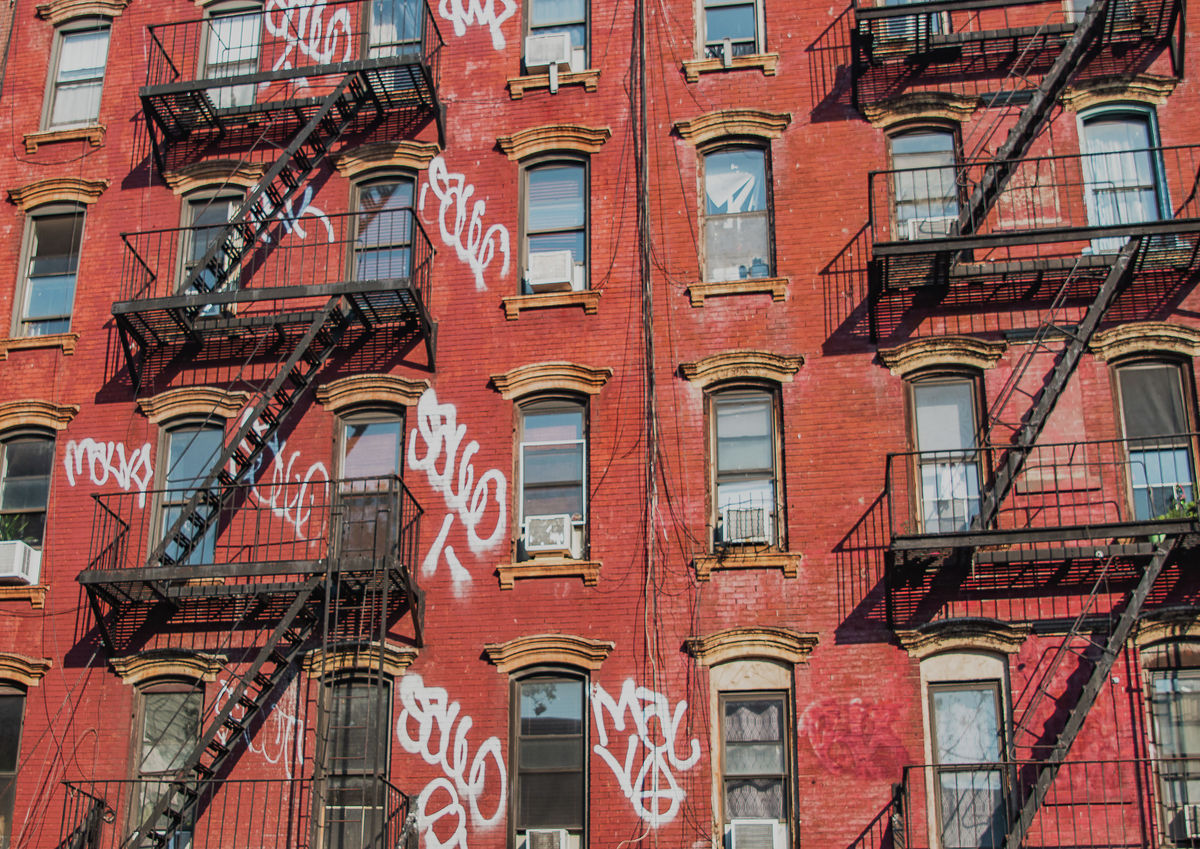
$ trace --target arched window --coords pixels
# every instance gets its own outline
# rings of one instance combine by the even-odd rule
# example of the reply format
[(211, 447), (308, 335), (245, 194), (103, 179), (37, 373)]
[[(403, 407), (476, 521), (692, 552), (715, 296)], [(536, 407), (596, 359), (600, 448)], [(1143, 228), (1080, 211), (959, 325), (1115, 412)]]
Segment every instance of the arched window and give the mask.
[(586, 551), (587, 504), (587, 420), (585, 403), (577, 398), (535, 397), (522, 402), (517, 410), (519, 418), (518, 521), (520, 530), (518, 560), (539, 554), (558, 554), (580, 559)]
[(706, 282), (734, 280), (752, 277), (771, 277), (774, 273), (774, 262), (771, 184), (768, 152), (765, 148), (746, 145), (730, 145), (711, 149), (703, 154), (704, 278)]
[[(153, 546), (168, 532), (181, 515), (186, 504), (210, 472), (223, 447), (223, 426), (219, 423), (203, 421), (175, 423), (165, 431), (158, 456), (162, 486), (159, 502), (159, 532), (151, 542)], [(211, 523), (194, 548), (187, 555), (177, 542), (172, 541), (167, 547), (165, 553), (168, 558), (188, 564), (206, 564), (214, 562), (217, 527)]]
[(588, 203), (589, 195), (587, 162), (581, 159), (554, 159), (530, 162), (522, 168), (523, 212), (522, 267), (523, 293), (581, 291), (588, 288)]
[(0, 438), (0, 531), (0, 540), (21, 540), (32, 546), (40, 548), (44, 540), (48, 498), (53, 467), (55, 442), (53, 436), (38, 430), (12, 431)]
[(1128, 475), (1134, 520), (1144, 520), (1158, 517), (1196, 501), (1195, 468), (1191, 430), (1191, 394), (1184, 389), (1190, 382), (1190, 374), (1178, 363), (1148, 360), (1121, 364), (1116, 369), (1116, 383), (1129, 468)]
[(98, 122), (109, 41), (109, 20), (105, 18), (81, 18), (62, 25), (56, 31), (54, 50), (42, 123), (44, 129), (58, 129), (90, 125)]
[[(172, 791), (171, 782), (191, 754), (200, 735), (204, 698), (202, 683), (195, 681), (159, 679), (139, 686), (139, 706), (135, 772), (137, 804), (131, 807), (129, 830), (145, 826), (160, 798)], [(188, 846), (192, 826), (190, 822), (178, 823), (172, 846)], [(150, 830), (156, 831), (167, 827), (166, 817), (158, 823), (149, 823)]]
[(982, 465), (977, 436), (979, 432), (979, 381), (976, 376), (963, 373), (920, 375), (909, 382), (912, 436), (915, 450), (913, 465), (918, 496), (916, 500), (921, 530), (925, 533), (948, 533), (966, 530), (979, 513)]
[[(1114, 105), (1088, 110), (1079, 116), (1083, 177), (1089, 226), (1099, 227), (1149, 222), (1171, 217), (1170, 204), (1164, 178), (1154, 110), (1132, 105)], [(1099, 252), (1112, 252), (1120, 249), (1125, 243), (1124, 235), (1093, 240), (1093, 249)]]
[(413, 241), (414, 219), (413, 214), (414, 180), (409, 175), (377, 178), (357, 185), (354, 194), (354, 204), (357, 214), (355, 220), (355, 240), (351, 278), (360, 281), (410, 277), (413, 269)]
[(25, 238), (24, 272), (14, 324), (14, 336), (42, 336), (70, 331), (76, 280), (81, 250), (85, 214), (83, 207), (73, 204), (47, 204), (31, 212), (27, 219)]
[(712, 510), (713, 542), (718, 547), (737, 545), (783, 546), (781, 490), (777, 483), (779, 463), (778, 394), (772, 388), (725, 386), (709, 394), (709, 414), (711, 430)]
[(955, 172), (957, 143), (956, 135), (952, 130), (944, 128), (921, 128), (905, 130), (890, 137), (891, 166), (893, 170), (893, 212), (895, 223), (895, 239), (903, 240), (943, 237), (954, 233), (959, 214), (957, 184)]
[(570, 849), (586, 846), (587, 752), (588, 681), (586, 675), (569, 668), (537, 668), (524, 671), (512, 680), (512, 736), (511, 749), (513, 846), (532, 849), (531, 831), (564, 830), (568, 838), (565, 846)]
[(0, 681), (0, 847), (6, 849), (10, 845), (22, 731), (25, 700), (25, 690)]

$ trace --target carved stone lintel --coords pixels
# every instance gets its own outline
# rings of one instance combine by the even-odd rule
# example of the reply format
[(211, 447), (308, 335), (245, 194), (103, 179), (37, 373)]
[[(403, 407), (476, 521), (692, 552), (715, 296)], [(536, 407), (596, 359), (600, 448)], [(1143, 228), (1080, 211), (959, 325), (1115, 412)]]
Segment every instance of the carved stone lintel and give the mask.
[(693, 283), (688, 286), (688, 292), (692, 307), (703, 307), (706, 298), (717, 296), (756, 294), (770, 294), (773, 301), (779, 302), (785, 300), (789, 281), (786, 277), (762, 278), (751, 278), (709, 283)]
[[(516, 100), (522, 99), (527, 92), (550, 88), (550, 76), (548, 72), (544, 73), (508, 78), (507, 83), (511, 99)], [(582, 85), (587, 92), (593, 92), (597, 90), (600, 73), (599, 69), (588, 69), (583, 71), (558, 74), (558, 87)]]
[(1167, 353), (1188, 357), (1200, 355), (1200, 331), (1193, 327), (1165, 322), (1131, 322), (1096, 333), (1088, 349), (1100, 360), (1109, 361), (1136, 354), (1160, 354)]
[(920, 339), (892, 348), (878, 350), (879, 361), (895, 375), (905, 378), (918, 371), (932, 367), (964, 367), (981, 370), (994, 367), (1006, 349), (1006, 343), (988, 341), (962, 336), (942, 336)]
[(597, 290), (586, 290), (582, 291), (543, 293), (506, 296), (501, 301), (507, 320), (517, 320), (521, 311), (567, 306), (581, 306), (586, 314), (596, 314), (601, 293)]
[(800, 553), (786, 552), (731, 552), (720, 555), (714, 554), (699, 555), (692, 559), (697, 581), (709, 581), (713, 571), (749, 569), (780, 569), (786, 578), (796, 578), (798, 574), (798, 567), (802, 557)]
[(77, 405), (58, 405), (39, 399), (24, 399), (0, 403), (0, 432), (17, 427), (33, 426), (56, 431), (64, 430), (81, 408)]
[(922, 660), (936, 654), (953, 651), (985, 651), (1003, 654), (1015, 654), (1031, 631), (1031, 627), (1014, 625), (998, 620), (981, 617), (939, 620), (925, 625), (918, 629), (896, 631), (901, 646), (914, 658)]
[(1164, 611), (1149, 615), (1139, 620), (1133, 635), (1133, 642), (1140, 650), (1159, 643), (1182, 642), (1200, 642), (1200, 613), (1190, 607)]
[(1078, 113), (1094, 106), (1123, 102), (1138, 102), (1156, 106), (1164, 105), (1177, 83), (1174, 78), (1149, 74), (1136, 74), (1101, 77), (1068, 87), (1062, 97), (1065, 108)]
[(768, 140), (777, 139), (791, 122), (790, 113), (778, 113), (752, 109), (728, 109), (711, 112), (692, 119), (676, 122), (674, 126), (681, 137), (699, 147), (715, 139), (733, 136), (750, 136)]
[(680, 372), (685, 379), (704, 388), (721, 381), (732, 379), (762, 379), (777, 382), (791, 382), (794, 375), (805, 362), (802, 356), (777, 354), (772, 352), (751, 350), (735, 350), (715, 354), (697, 361), (680, 364)]
[(381, 645), (377, 641), (369, 643), (332, 645), (329, 649), (316, 649), (305, 654), (301, 666), (307, 674), (316, 676), (352, 672), (379, 672), (391, 678), (401, 678), (418, 656), (418, 649), (407, 646), (399, 646), (388, 643)]
[(185, 196), (202, 189), (223, 188), (232, 188), (244, 191), (254, 186), (262, 176), (264, 168), (261, 164), (229, 159), (213, 159), (194, 162), (175, 170), (164, 173), (163, 177), (169, 188), (177, 195)]
[(588, 154), (595, 154), (611, 136), (611, 130), (607, 128), (598, 128), (569, 124), (559, 124), (529, 128), (497, 139), (500, 148), (511, 161), (518, 161), (542, 152), (568, 150)]
[(503, 643), (485, 645), (484, 652), (489, 661), (495, 665), (499, 673), (508, 674), (518, 669), (543, 664), (565, 664), (593, 671), (597, 670), (615, 647), (615, 642), (597, 640), (569, 634), (539, 634), (515, 638)]
[(779, 57), (779, 53), (766, 53), (732, 57), (731, 64), (727, 67), (721, 58), (712, 58), (685, 60), (681, 65), (688, 83), (697, 83), (701, 74), (751, 69), (760, 69), (764, 76), (776, 76)]
[(550, 391), (565, 391), (579, 394), (596, 395), (613, 375), (612, 368), (598, 368), (562, 361), (555, 361), (521, 365), (505, 373), (492, 375), (491, 380), (494, 387), (506, 401), (531, 394)]
[(51, 203), (72, 203), (85, 205), (94, 203), (110, 183), (107, 179), (92, 180), (76, 177), (59, 177), (40, 180), (8, 191), (8, 196), (11, 201), (26, 212), (39, 206)]
[(18, 586), (8, 586), (0, 587), (0, 602), (26, 600), (33, 609), (44, 609), (48, 586), (43, 584), (38, 585)]
[(92, 148), (97, 148), (103, 145), (106, 130), (104, 125), (96, 124), (55, 130), (39, 131), (25, 134), (23, 140), (27, 154), (34, 154), (43, 145), (74, 141), (86, 141)]
[(214, 416), (224, 419), (232, 418), (243, 408), (250, 396), (245, 392), (225, 390), (203, 386), (167, 390), (150, 397), (136, 400), (138, 407), (152, 423), (161, 424), (172, 419), (184, 416)]
[(429, 379), (415, 380), (387, 374), (357, 374), (325, 383), (316, 388), (317, 401), (335, 412), (357, 405), (374, 404), (394, 406), (410, 406), (416, 404), (422, 394), (430, 385)]
[(708, 667), (734, 660), (765, 658), (789, 664), (804, 663), (819, 641), (816, 633), (802, 633), (779, 627), (744, 627), (724, 630), (706, 636), (690, 637), (685, 641), (685, 649), (703, 666)]
[(130, 0), (50, 0), (37, 5), (36, 13), (39, 18), (49, 21), (54, 26), (82, 17), (99, 17), (114, 18), (119, 16), (128, 4)]
[(213, 654), (183, 651), (176, 649), (156, 649), (109, 659), (114, 672), (126, 683), (136, 685), (155, 678), (166, 677), (178, 677), (207, 682), (215, 681), (224, 664), (223, 658)]
[(14, 682), (27, 687), (39, 685), (41, 680), (49, 669), (53, 667), (53, 661), (48, 658), (40, 658), (16, 653), (0, 652), (0, 680)]
[(60, 333), (41, 336), (15, 337), (0, 339), (0, 360), (6, 360), (10, 351), (19, 350), (28, 350), (48, 348), (60, 348), (65, 356), (74, 355), (79, 337), (79, 333)]
[(342, 176), (352, 179), (358, 179), (372, 171), (381, 170), (397, 170), (424, 171), (439, 151), (437, 144), (405, 140), (372, 143), (354, 148), (337, 155), (335, 162), (336, 168)]
[(882, 103), (862, 107), (863, 114), (874, 127), (886, 131), (901, 123), (910, 122), (943, 123), (962, 123), (968, 120), (983, 103), (979, 97), (946, 92), (934, 92), (928, 91), (907, 93)]
[(513, 589), (516, 580), (521, 579), (580, 577), (586, 586), (598, 586), (602, 565), (601, 561), (579, 560), (562, 557), (539, 557), (534, 559), (513, 563), (499, 564), (497, 568), (500, 589)]

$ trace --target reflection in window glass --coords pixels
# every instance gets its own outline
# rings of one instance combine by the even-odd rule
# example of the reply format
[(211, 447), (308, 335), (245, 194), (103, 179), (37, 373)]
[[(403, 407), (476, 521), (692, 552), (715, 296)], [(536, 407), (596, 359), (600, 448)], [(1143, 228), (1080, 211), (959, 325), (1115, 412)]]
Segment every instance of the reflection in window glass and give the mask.
[(771, 276), (772, 271), (765, 151), (741, 148), (710, 153), (704, 159), (705, 221), (705, 248), (706, 280), (717, 281)]
[(101, 94), (109, 41), (109, 29), (105, 27), (92, 30), (63, 33), (60, 38), (57, 65), (53, 86), (49, 125), (55, 128), (94, 123), (99, 115)]
[[(197, 427), (176, 429), (169, 432), (167, 438), (167, 462), (161, 508), (162, 518), (161, 533), (165, 534), (180, 516), (188, 500), (207, 476), (222, 449), (223, 432), (218, 428)], [(186, 564), (213, 563), (217, 528), (214, 522), (207, 529), (196, 545), (182, 561)], [(173, 542), (166, 548), (166, 556), (173, 560), (179, 560), (185, 552), (178, 542)]]
[(328, 849), (364, 849), (381, 844), (386, 799), (383, 782), (388, 770), (391, 689), (390, 682), (339, 681), (325, 685), (323, 708), (323, 730), (321, 762), (325, 788), (325, 825), (328, 837)]
[(583, 824), (585, 747), (585, 693), (583, 680), (555, 677), (538, 677), (517, 683), (518, 717), (517, 738), (516, 829), (521, 830), (533, 828), (554, 828), (581, 829)]
[(947, 849), (993, 849), (1000, 846), (1005, 837), (1006, 825), (1001, 768), (990, 766), (1002, 762), (998, 682), (982, 682), (978, 684), (940, 685), (930, 690), (931, 710), (934, 735), (934, 755), (937, 768), (938, 807), (941, 827), (941, 845)]
[(3, 460), (0, 481), (0, 519), (3, 523), (0, 539), (21, 540), (39, 547), (43, 541), (51, 473), (53, 467), (54, 439), (42, 437), (13, 438), (1, 446)]
[(69, 331), (79, 257), (84, 217), (83, 212), (33, 217), (30, 223), (29, 261), (26, 279), (20, 331), (24, 336), (38, 336)]
[(584, 466), (586, 450), (582, 405), (567, 404), (530, 407), (522, 410), (521, 477), (521, 501), (522, 519), (533, 516), (570, 515), (576, 524), (583, 524), (585, 512)]
[(0, 692), (0, 849), (8, 849), (11, 837), (19, 754), (23, 721), (24, 695), (12, 692)]
[(1130, 467), (1129, 477), (1132, 490), (1134, 518), (1139, 521), (1166, 515), (1174, 508), (1195, 500), (1191, 440), (1179, 366), (1165, 363), (1145, 363), (1121, 367), (1117, 372), (1123, 421)]
[(529, 34), (533, 36), (564, 32), (570, 35), (572, 47), (581, 48), (586, 47), (587, 19), (587, 0), (531, 0), (529, 11)]
[(753, 543), (774, 544), (776, 539), (775, 478), (774, 463), (775, 451), (774, 396), (767, 392), (720, 392), (711, 399), (715, 445), (715, 500), (717, 508), (715, 543)]
[(938, 380), (914, 383), (912, 387), (919, 480), (923, 530), (927, 533), (944, 533), (966, 530), (979, 512), (980, 506), (979, 453), (976, 449), (976, 418), (973, 382), (968, 380)]
[[(1102, 113), (1083, 120), (1081, 142), (1088, 222), (1093, 226), (1109, 226), (1155, 221), (1169, 216), (1169, 204), (1164, 203), (1165, 191), (1159, 180), (1159, 155), (1154, 149), (1152, 127), (1148, 113)], [(1116, 252), (1126, 243), (1124, 235), (1093, 240), (1093, 249), (1098, 252)]]
[[(528, 277), (533, 282), (526, 291), (535, 291), (531, 286), (543, 282), (537, 275), (544, 261), (555, 253), (568, 251), (574, 270), (568, 279), (548, 282), (560, 282), (563, 289), (583, 289), (587, 257), (586, 168), (581, 164), (552, 164), (528, 169), (525, 173), (526, 187), (526, 216), (525, 225)], [(539, 287), (537, 291), (546, 291), (545, 287)]]
[(704, 0), (705, 58), (725, 58), (725, 40), (730, 40), (731, 57), (750, 55), (760, 52), (757, 39), (758, 26), (757, 19), (757, 3), (753, 0)]
[(371, 0), (370, 11), (368, 57), (372, 59), (398, 56), (420, 49), (421, 44), (423, 4), (418, 0)]
[[(188, 759), (199, 735), (203, 696), (198, 691), (154, 692), (142, 693), (142, 726), (139, 748), (138, 770), (140, 803), (138, 807), (138, 825), (142, 824), (152, 812), (160, 797), (173, 789), (168, 781)], [(176, 832), (176, 839), (173, 845), (182, 849), (190, 844), (191, 827), (189, 823), (182, 823)], [(165, 815), (154, 828), (165, 831), (169, 822)]]
[(896, 136), (891, 139), (891, 153), (894, 183), (894, 211), (898, 239), (942, 238), (954, 231), (959, 213), (955, 169), (955, 139), (953, 133), (942, 131), (917, 131)]
[(410, 277), (412, 264), (413, 218), (412, 210), (413, 184), (410, 179), (373, 183), (359, 188), (358, 195), (357, 229), (354, 280), (382, 280)]

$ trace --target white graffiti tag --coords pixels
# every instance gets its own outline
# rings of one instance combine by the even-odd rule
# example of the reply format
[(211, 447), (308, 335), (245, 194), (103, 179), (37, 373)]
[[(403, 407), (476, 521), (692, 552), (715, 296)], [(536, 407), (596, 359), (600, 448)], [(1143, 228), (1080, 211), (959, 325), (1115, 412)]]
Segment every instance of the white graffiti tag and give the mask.
[[(339, 8), (325, 21), (326, 0), (267, 0), (264, 10), (264, 25), (270, 35), (285, 41), (286, 45), (275, 60), (272, 70), (291, 69), (297, 63), (319, 65), (349, 61), (352, 57), (351, 20), (349, 10), (344, 7)], [(302, 56), (312, 61), (304, 62)]]
[[(250, 494), (257, 503), (271, 510), (272, 514), (292, 527), (297, 539), (302, 539), (311, 516), (314, 503), (319, 497), (326, 503), (329, 478), (327, 467), (319, 461), (311, 464), (301, 475), (297, 463), (301, 452), (294, 451), (287, 455), (287, 442), (273, 435), (266, 442), (266, 448), (251, 469), (249, 479), (254, 482)], [(271, 480), (268, 488), (265, 480), (260, 480), (258, 473), (265, 463), (270, 466)], [(255, 432), (261, 435), (267, 430), (267, 423), (259, 421), (253, 425)], [(231, 459), (229, 469), (231, 474), (237, 475), (236, 465)], [(241, 448), (248, 453), (253, 447), (245, 441)], [(242, 421), (252, 413), (248, 408), (243, 414)]]
[[(331, 243), (335, 241), (335, 233), (326, 213), (311, 202), (314, 193), (313, 186), (307, 185), (300, 197), (298, 206), (293, 209), (293, 199), (288, 199), (280, 209), (275, 210), (265, 194), (260, 201), (260, 206), (267, 217), (274, 214), (281, 223), (286, 234), (293, 234), (301, 240), (307, 239), (308, 232), (300, 222), (300, 218), (306, 215), (313, 217), (323, 225), (327, 242)], [(271, 237), (265, 229), (259, 239), (262, 243), (271, 243)]]
[[(441, 769), (445, 777), (432, 780), (418, 796), (417, 823), (424, 837), (426, 849), (467, 849), (466, 828), (467, 810), (475, 827), (482, 828), (499, 824), (504, 817), (506, 796), (506, 769), (499, 739), (493, 736), (484, 741), (471, 758), (468, 734), (474, 722), (469, 716), (460, 716), (461, 708), (458, 702), (450, 702), (446, 689), (426, 686), (420, 675), (410, 672), (401, 680), (399, 695), (401, 710), (396, 726), (398, 741), (407, 752), (420, 755), (425, 762)], [(496, 800), (481, 811), (481, 804), (486, 793)]]
[(439, 7), (439, 15), (451, 23), (456, 36), (461, 37), (465, 34), (467, 26), (475, 24), (489, 28), (494, 49), (501, 50), (505, 45), (505, 40), (499, 26), (516, 12), (517, 4), (512, 0), (499, 0), (501, 9), (497, 12), (495, 0), (441, 0)]
[[(264, 710), (264, 721), (255, 734), (262, 741), (256, 743), (245, 730), (240, 735), (248, 751), (259, 755), (268, 763), (283, 766), (287, 778), (291, 778), (293, 764), (298, 766), (303, 763), (303, 738), (296, 733), (299, 721), (293, 708), (297, 701), (297, 688), (294, 679), (281, 694), (267, 703)], [(222, 678), (218, 682), (218, 690), (214, 700), (214, 710), (218, 713), (222, 710), (236, 688), (236, 682)], [(230, 714), (233, 719), (243, 719), (245, 709), (240, 705), (236, 705)], [(228, 731), (223, 727), (218, 733), (219, 742), (226, 743), (228, 739)]]
[[(407, 466), (414, 471), (424, 471), (431, 487), (442, 496), (448, 510), (436, 539), (423, 561), (422, 570), (427, 574), (434, 572), (443, 550), (453, 578), (456, 582), (470, 579), (470, 574), (462, 565), (451, 546), (445, 544), (456, 514), (466, 529), (469, 548), (477, 557), (495, 547), (501, 540), (506, 528), (506, 478), (497, 468), (489, 469), (476, 480), (471, 458), (479, 449), (478, 441), (470, 441), (459, 456), (458, 451), (466, 432), (466, 424), (456, 424), (456, 408), (451, 404), (439, 404), (434, 388), (428, 388), (420, 397), (417, 407), (417, 427), (410, 431), (407, 446)], [(480, 537), (479, 528), (493, 504), (496, 512), (494, 525), (489, 519), (484, 526), (492, 529), (487, 537)], [(418, 456), (418, 440), (424, 452)]]
[(75, 486), (77, 474), (81, 476), (86, 458), (89, 479), (96, 486), (104, 485), (111, 477), (120, 488), (126, 491), (137, 488), (139, 508), (145, 508), (146, 490), (153, 477), (149, 442), (127, 454), (124, 443), (98, 442), (89, 437), (79, 441), (71, 440), (67, 443), (63, 461), (67, 478), (71, 486)]
[[(431, 190), (439, 200), (438, 214), (441, 238), (446, 245), (454, 248), (459, 259), (473, 271), (477, 290), (487, 289), (482, 273), (490, 264), (497, 250), (502, 254), (501, 278), (508, 274), (510, 254), (508, 230), (502, 225), (496, 223), (484, 231), (483, 218), (486, 211), (486, 202), (477, 199), (471, 206), (468, 217), (468, 202), (475, 190), (474, 185), (467, 185), (464, 174), (449, 172), (441, 155), (432, 158), (428, 169), (427, 183), (421, 187), (418, 205), (420, 211), (424, 211), (427, 190)], [(462, 242), (465, 228), (466, 243)]]
[[(679, 786), (672, 771), (687, 771), (698, 762), (701, 752), (697, 739), (690, 740), (690, 751), (683, 757), (676, 751), (679, 728), (687, 708), (686, 701), (680, 701), (672, 714), (668, 700), (664, 695), (636, 685), (631, 678), (625, 682), (618, 700), (614, 700), (599, 684), (593, 686), (593, 706), (599, 742), (593, 749), (613, 771), (625, 796), (630, 800), (637, 816), (654, 827), (670, 822), (677, 814), (685, 793)], [(609, 749), (609, 727), (605, 713), (614, 732), (625, 732), (627, 713), (632, 723), (631, 733), (627, 734), (623, 763)], [(639, 765), (637, 758), (643, 749)], [(620, 741), (613, 739), (614, 746)]]

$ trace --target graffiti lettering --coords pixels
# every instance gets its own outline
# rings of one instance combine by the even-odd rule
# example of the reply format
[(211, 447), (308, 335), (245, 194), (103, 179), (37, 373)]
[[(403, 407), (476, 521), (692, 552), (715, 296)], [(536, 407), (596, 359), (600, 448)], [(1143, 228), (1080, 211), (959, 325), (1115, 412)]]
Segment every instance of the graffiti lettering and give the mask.
[(499, 0), (501, 9), (496, 10), (496, 0), (466, 0), (465, 5), (463, 0), (441, 0), (439, 7), (439, 15), (451, 23), (456, 36), (461, 37), (466, 33), (466, 27), (475, 24), (489, 28), (494, 49), (501, 50), (505, 45), (505, 40), (499, 26), (516, 12), (517, 4), (512, 0)]
[(349, 61), (352, 57), (351, 18), (347, 8), (338, 8), (325, 22), (326, 0), (267, 0), (264, 9), (264, 25), (269, 35), (285, 40), (286, 46), (275, 60), (272, 70), (291, 69), (301, 60), (297, 53), (309, 59), (315, 65)]
[(67, 443), (63, 461), (67, 478), (71, 486), (75, 486), (76, 476), (82, 474), (85, 458), (87, 462), (88, 476), (91, 482), (98, 486), (104, 485), (111, 477), (120, 488), (126, 491), (136, 488), (139, 494), (138, 501), (139, 508), (145, 508), (146, 489), (153, 477), (149, 442), (127, 454), (125, 444), (110, 442), (104, 443), (87, 438), (79, 441), (71, 440)]
[[(263, 741), (257, 744), (245, 730), (240, 735), (248, 751), (260, 756), (268, 763), (275, 765), (282, 764), (287, 778), (291, 778), (293, 763), (298, 766), (303, 763), (303, 740), (301, 735), (296, 734), (298, 719), (291, 707), (297, 700), (296, 683), (294, 679), (281, 694), (265, 705), (263, 725), (258, 729), (257, 736)], [(224, 707), (236, 688), (236, 680), (218, 679), (218, 690), (214, 700), (214, 710), (219, 713)], [(236, 705), (230, 715), (234, 720), (243, 718), (245, 709), (240, 705)], [(217, 732), (220, 742), (227, 743), (228, 731), (223, 728)]]
[[(322, 462), (312, 463), (302, 475), (297, 464), (301, 452), (295, 450), (288, 456), (286, 442), (273, 435), (267, 441), (265, 450), (251, 470), (249, 479), (254, 482), (250, 495), (257, 503), (271, 510), (272, 514), (292, 527), (297, 539), (303, 538), (316, 498), (326, 496), (329, 479), (328, 471)], [(259, 480), (258, 474), (264, 463), (271, 467), (270, 488), (263, 492), (264, 481)], [(254, 431), (261, 435), (268, 429), (265, 422), (255, 422)], [(231, 459), (229, 471), (236, 475), (238, 470)], [(252, 448), (247, 441), (241, 448), (248, 453)], [(251, 414), (248, 408), (243, 414), (242, 421)]]
[[(328, 243), (335, 242), (334, 230), (325, 212), (311, 203), (314, 192), (312, 185), (307, 185), (300, 197), (299, 206), (293, 209), (293, 200), (289, 198), (279, 210), (275, 210), (266, 195), (261, 198), (259, 203), (266, 215), (275, 215), (281, 223), (286, 234), (292, 234), (304, 241), (308, 234), (299, 219), (306, 215), (313, 217), (323, 225)], [(265, 229), (260, 238), (260, 242), (271, 243), (271, 237)]]
[[(446, 245), (454, 248), (459, 259), (474, 271), (476, 290), (486, 290), (483, 273), (499, 250), (503, 258), (500, 277), (506, 276), (509, 269), (509, 233), (503, 225), (495, 224), (484, 230), (483, 219), (486, 209), (485, 201), (477, 200), (471, 205), (469, 217), (467, 205), (476, 187), (467, 185), (463, 174), (448, 172), (443, 159), (439, 154), (430, 162), (426, 184), (422, 186), (417, 207), (423, 212), (427, 190), (432, 190), (440, 202), (438, 213), (441, 238)], [(462, 241), (466, 227), (466, 243)]]

